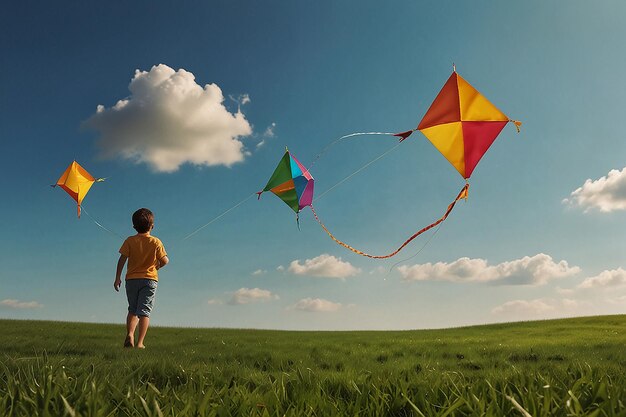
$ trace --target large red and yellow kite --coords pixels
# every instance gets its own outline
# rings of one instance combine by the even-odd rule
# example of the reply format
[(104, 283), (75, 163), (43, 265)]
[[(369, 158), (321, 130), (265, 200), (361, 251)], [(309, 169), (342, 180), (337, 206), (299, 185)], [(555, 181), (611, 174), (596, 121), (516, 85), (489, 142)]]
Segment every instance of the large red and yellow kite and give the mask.
[(464, 179), (470, 178), (476, 166), (505, 126), (510, 122), (514, 123), (518, 132), (521, 122), (510, 119), (463, 78), (454, 70), (415, 130), (394, 134), (403, 140), (416, 130), (420, 130), (454, 167)]

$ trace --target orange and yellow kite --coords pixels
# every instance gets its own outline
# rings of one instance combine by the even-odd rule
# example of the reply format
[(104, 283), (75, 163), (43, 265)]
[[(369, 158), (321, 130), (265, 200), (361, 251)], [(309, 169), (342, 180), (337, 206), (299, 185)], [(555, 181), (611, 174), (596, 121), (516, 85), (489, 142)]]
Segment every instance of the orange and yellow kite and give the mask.
[(60, 186), (60, 187), (77, 202), (77, 211), (78, 217), (80, 217), (81, 211), (81, 204), (94, 182), (100, 182), (105, 180), (101, 178), (96, 179), (79, 164), (75, 161), (73, 161), (52, 187)]

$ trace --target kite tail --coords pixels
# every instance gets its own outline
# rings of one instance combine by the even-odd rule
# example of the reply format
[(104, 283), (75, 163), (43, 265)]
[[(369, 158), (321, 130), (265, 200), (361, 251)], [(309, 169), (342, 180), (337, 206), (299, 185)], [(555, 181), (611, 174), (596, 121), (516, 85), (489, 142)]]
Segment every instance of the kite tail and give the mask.
[(80, 218), (81, 212), (81, 207), (79, 203), (77, 206), (77, 217)]
[(417, 130), (417, 128), (407, 131), (393, 134), (393, 136), (399, 137), (400, 138), (399, 142), (401, 142), (408, 138), (411, 134)]
[(519, 133), (521, 132), (520, 126), (521, 128), (522, 123), (521, 121), (513, 120), (510, 119), (509, 122), (512, 122), (515, 126), (518, 134)]
[(452, 211), (457, 201), (461, 199), (467, 199), (469, 186), (467, 182), (452, 203), (448, 207), (444, 215), (435, 222), (421, 229), (406, 240), (400, 247), (390, 254), (380, 256), (368, 254), (352, 247), (336, 238), (326, 227), (321, 221), (317, 215), (312, 205), (309, 206), (316, 220), (333, 241), (347, 249), (359, 255), (374, 259), (384, 259), (393, 257), (398, 253), (412, 241), (420, 235), (445, 221), (448, 216)]

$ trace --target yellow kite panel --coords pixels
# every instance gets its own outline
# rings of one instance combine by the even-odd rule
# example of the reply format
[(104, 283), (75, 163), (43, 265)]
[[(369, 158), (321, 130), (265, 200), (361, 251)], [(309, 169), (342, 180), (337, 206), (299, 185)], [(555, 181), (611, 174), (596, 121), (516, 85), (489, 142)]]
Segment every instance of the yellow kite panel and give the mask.
[(459, 75), (457, 73), (457, 80), (459, 93), (461, 121), (509, 121), (508, 117), (498, 109), (479, 92)]
[(457, 170), (465, 178), (464, 144), (463, 137), (462, 122), (454, 122), (423, 129), (421, 131), (446, 158)]

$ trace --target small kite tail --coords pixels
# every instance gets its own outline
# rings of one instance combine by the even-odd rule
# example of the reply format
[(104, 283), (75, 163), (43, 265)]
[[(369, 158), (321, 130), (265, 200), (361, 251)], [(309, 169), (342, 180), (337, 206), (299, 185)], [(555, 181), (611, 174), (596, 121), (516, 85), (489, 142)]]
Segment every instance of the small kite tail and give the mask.
[(522, 122), (520, 121), (510, 119), (509, 122), (513, 123), (515, 126), (518, 134), (519, 133), (521, 132), (521, 128)]
[(81, 206), (79, 203), (77, 206), (77, 217), (80, 218), (81, 214)]
[(417, 130), (417, 128), (403, 132), (392, 134), (392, 136), (398, 137), (400, 138), (399, 142), (401, 142), (408, 138), (413, 132)]
[(260, 192), (256, 192), (257, 198), (259, 200), (260, 200), (261, 196), (262, 195), (264, 191), (258, 191)]
[(107, 180), (106, 176), (105, 178), (99, 178), (95, 179), (95, 182), (103, 182)]

